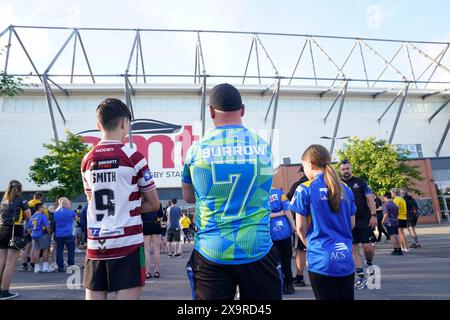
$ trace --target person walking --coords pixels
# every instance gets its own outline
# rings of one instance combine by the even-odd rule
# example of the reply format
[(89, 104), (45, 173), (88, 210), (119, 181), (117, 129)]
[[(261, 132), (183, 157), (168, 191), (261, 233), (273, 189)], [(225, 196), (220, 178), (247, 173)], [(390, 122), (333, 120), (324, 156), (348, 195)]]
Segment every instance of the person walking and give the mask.
[(71, 202), (67, 197), (63, 197), (58, 200), (59, 205), (54, 214), (52, 227), (56, 244), (56, 261), (58, 268), (58, 272), (64, 272), (64, 248), (67, 248), (68, 256), (67, 266), (75, 265), (75, 243), (73, 231), (73, 226), (75, 219), (76, 213), (71, 209)]

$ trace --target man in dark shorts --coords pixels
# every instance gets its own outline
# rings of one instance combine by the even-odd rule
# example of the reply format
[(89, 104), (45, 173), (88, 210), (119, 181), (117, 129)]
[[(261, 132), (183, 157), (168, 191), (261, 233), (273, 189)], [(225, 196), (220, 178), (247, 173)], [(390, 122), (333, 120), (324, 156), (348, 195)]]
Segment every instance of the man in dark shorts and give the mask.
[[(97, 126), (101, 131), (102, 139), (83, 159), (81, 166), (82, 178), (86, 195), (89, 202), (87, 216), (88, 242), (84, 276), (84, 285), (86, 289), (86, 300), (106, 300), (108, 292), (116, 292), (116, 299), (139, 299), (142, 288), (145, 284), (145, 261), (143, 248), (144, 240), (141, 212), (158, 211), (160, 203), (153, 178), (144, 155), (124, 144), (124, 140), (128, 134), (131, 120), (131, 114), (127, 106), (120, 100), (113, 98), (107, 98), (97, 108)], [(141, 192), (145, 198), (145, 202), (141, 202)]]
[(272, 152), (269, 144), (256, 134), (243, 126), (242, 121), (245, 111), (239, 91), (232, 85), (224, 83), (216, 86), (211, 90), (209, 101), (209, 112), (215, 127), (191, 146), (186, 156), (182, 178), (183, 197), (186, 202), (196, 204), (195, 224), (199, 228), (194, 239), (194, 249), (187, 266), (187, 273), (191, 285), (193, 298), (201, 300), (233, 300), (238, 286), (241, 300), (281, 300), (282, 290), (282, 276), (277, 254), (270, 235), (270, 212), (269, 195), (272, 183)]
[(356, 177), (352, 175), (352, 166), (347, 160), (343, 160), (340, 164), (339, 169), (342, 177), (342, 181), (348, 185), (352, 190), (357, 211), (355, 217), (355, 227), (352, 232), (353, 238), (352, 254), (354, 259), (356, 271), (358, 275), (358, 279), (355, 284), (355, 289), (365, 289), (367, 281), (363, 269), (363, 264), (360, 255), (359, 244), (362, 244), (366, 260), (367, 267), (370, 267), (373, 263), (374, 249), (371, 243), (371, 239), (375, 240), (375, 236), (373, 230), (377, 225), (377, 218), (374, 199), (374, 194), (364, 179)]
[[(295, 257), (296, 271), (297, 273), (294, 279), (293, 283), (295, 287), (304, 287), (307, 285), (304, 281), (304, 271), (306, 264), (306, 247), (305, 245), (298, 235), (294, 234), (294, 243), (296, 237), (296, 252)], [(290, 202), (291, 201), (294, 193), (298, 186), (305, 182), (309, 180), (304, 173), (303, 165), (300, 165), (298, 172), (300, 175), (300, 179), (293, 184), (290, 189), (286, 196)], [(295, 218), (295, 213), (293, 213), (293, 214)]]
[(413, 242), (410, 246), (410, 248), (420, 248), (421, 246), (418, 240), (418, 237), (416, 232), (415, 229), (418, 219), (418, 206), (416, 201), (408, 192), (406, 188), (401, 188), (400, 191), (401, 196), (405, 200), (407, 208), (407, 225), (408, 231), (412, 237), (413, 238)]
[(178, 200), (174, 198), (171, 202), (172, 205), (167, 209), (167, 239), (169, 250), (169, 257), (181, 257), (181, 248), (180, 250), (181, 242), (181, 229), (179, 221), (181, 217), (181, 209), (176, 205)]
[(391, 238), (391, 242), (394, 249), (391, 253), (393, 255), (403, 255), (401, 248), (399, 236), (398, 208), (392, 200), (392, 196), (390, 192), (384, 193), (385, 202), (383, 206), (383, 217), (382, 222), (386, 227), (387, 231)]

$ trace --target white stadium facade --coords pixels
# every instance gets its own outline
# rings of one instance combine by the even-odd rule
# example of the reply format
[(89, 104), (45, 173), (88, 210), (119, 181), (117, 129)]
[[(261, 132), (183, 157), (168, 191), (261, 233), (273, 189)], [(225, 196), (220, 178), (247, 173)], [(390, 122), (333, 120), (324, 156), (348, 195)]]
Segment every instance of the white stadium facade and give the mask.
[[(295, 166), (303, 150), (310, 144), (319, 143), (329, 147), (333, 154), (345, 144), (346, 138), (353, 136), (384, 139), (411, 152), (410, 157), (429, 167), (430, 177), (426, 182), (434, 191), (426, 192), (425, 199), (430, 201), (436, 222), (446, 218), (450, 209), (450, 97), (449, 43), (435, 42), (247, 32), (185, 30), (57, 28), (52, 27), (10, 26), (0, 33), (0, 46), (6, 47), (0, 58), (0, 69), (13, 76), (25, 78), (23, 92), (13, 97), (0, 96), (0, 189), (5, 187), (9, 179), (14, 178), (22, 182), (27, 193), (47, 189), (51, 186), (37, 186), (28, 179), (28, 170), (35, 158), (44, 155), (43, 143), (49, 143), (56, 138), (64, 141), (65, 129), (83, 136), (86, 143), (95, 144), (99, 139), (96, 123), (95, 110), (100, 101), (108, 97), (118, 97), (132, 107), (134, 120), (131, 136), (132, 144), (147, 156), (158, 186), (161, 199), (180, 198), (180, 175), (184, 155), (190, 145), (212, 127), (208, 109), (208, 92), (215, 84), (226, 82), (233, 84), (241, 91), (246, 108), (245, 125), (266, 137), (274, 151), (275, 168)], [(54, 41), (52, 54), (45, 57), (36, 53), (33, 47), (42, 48), (42, 42), (37, 45), (33, 38), (43, 39), (47, 45)], [(121, 60), (114, 55), (115, 50), (122, 52)], [(293, 180), (292, 174), (282, 185)]]

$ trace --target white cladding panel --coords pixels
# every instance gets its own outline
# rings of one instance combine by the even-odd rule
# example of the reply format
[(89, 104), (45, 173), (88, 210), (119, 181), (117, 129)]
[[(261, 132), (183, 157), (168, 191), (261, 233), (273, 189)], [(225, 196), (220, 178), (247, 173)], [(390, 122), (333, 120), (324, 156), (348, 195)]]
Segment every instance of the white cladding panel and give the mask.
[[(4, 189), (9, 179), (14, 178), (22, 182), (26, 191), (45, 189), (45, 187), (39, 188), (28, 180), (28, 169), (36, 158), (44, 155), (43, 143), (50, 143), (53, 138), (53, 132), (47, 102), (44, 96), (35, 96), (25, 95), (12, 98), (0, 98), (0, 143), (1, 147), (0, 162), (0, 189)], [(323, 120), (335, 97), (330, 95), (320, 99), (312, 97), (286, 97), (280, 96), (273, 147), (275, 166), (282, 163), (283, 158), (290, 157), (293, 163), (297, 163), (304, 149), (311, 144), (317, 143), (329, 146), (331, 141), (320, 139), (321, 135), (332, 137), (339, 106), (338, 101), (325, 124)], [(163, 149), (160, 143), (151, 143), (148, 149), (149, 164), (158, 187), (180, 187), (182, 143), (177, 136), (184, 132), (187, 126), (192, 126), (194, 135), (201, 135), (200, 110), (201, 96), (187, 95), (171, 96), (167, 95), (136, 95), (132, 100), (136, 119), (151, 119), (182, 126), (177, 133), (166, 134), (165, 141), (172, 140), (174, 148), (174, 165), (163, 165)], [(446, 107), (430, 124), (427, 119), (442, 103), (444, 99), (429, 99), (411, 98), (406, 100), (394, 138), (393, 144), (421, 144), (424, 157), (434, 157), (437, 148), (450, 115), (450, 106)], [(358, 135), (361, 139), (372, 136), (384, 139), (389, 139), (398, 106), (398, 100), (379, 124), (377, 120), (392, 99), (378, 97), (374, 100), (370, 98), (348, 96), (346, 99), (337, 137)], [(90, 95), (81, 96), (58, 97), (58, 101), (67, 120), (65, 126), (55, 106), (54, 110), (59, 136), (63, 140), (65, 128), (75, 133), (96, 128), (95, 108), (106, 95)], [(264, 118), (270, 99), (270, 93), (264, 97), (254, 96), (243, 96), (246, 112), (244, 124), (268, 139), (269, 130), (272, 122), (273, 106), (266, 123)], [(450, 156), (450, 137), (447, 138), (439, 155)], [(207, 109), (206, 130), (211, 129), (213, 125)], [(346, 141), (337, 140), (334, 154)], [(147, 140), (155, 135), (144, 135)]]

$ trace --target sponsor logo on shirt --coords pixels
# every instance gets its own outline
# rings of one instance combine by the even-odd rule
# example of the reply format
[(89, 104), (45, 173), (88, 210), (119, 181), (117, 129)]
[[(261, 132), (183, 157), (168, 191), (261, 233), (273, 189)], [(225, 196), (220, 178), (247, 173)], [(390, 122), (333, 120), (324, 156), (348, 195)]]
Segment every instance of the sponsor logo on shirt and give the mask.
[(334, 252), (331, 253), (331, 260), (342, 260), (346, 259), (347, 255), (349, 252), (349, 250), (346, 244), (342, 242), (335, 244)]
[(356, 183), (354, 183), (352, 188), (355, 189), (359, 189), (360, 188), (359, 184), (355, 182)]
[(99, 237), (100, 232), (101, 228), (89, 228), (89, 235), (95, 237)]
[(91, 170), (100, 170), (115, 169), (119, 168), (119, 159), (115, 158), (110, 158), (112, 159), (104, 159), (96, 161), (92, 161), (91, 164)]
[(144, 171), (143, 175), (146, 182), (151, 180), (152, 178), (152, 176), (149, 170), (148, 169)]
[(101, 149), (96, 149), (95, 152), (97, 153), (110, 152), (114, 150), (114, 148), (99, 148)]
[(320, 195), (320, 199), (323, 200), (328, 200), (328, 188), (319, 188)]

